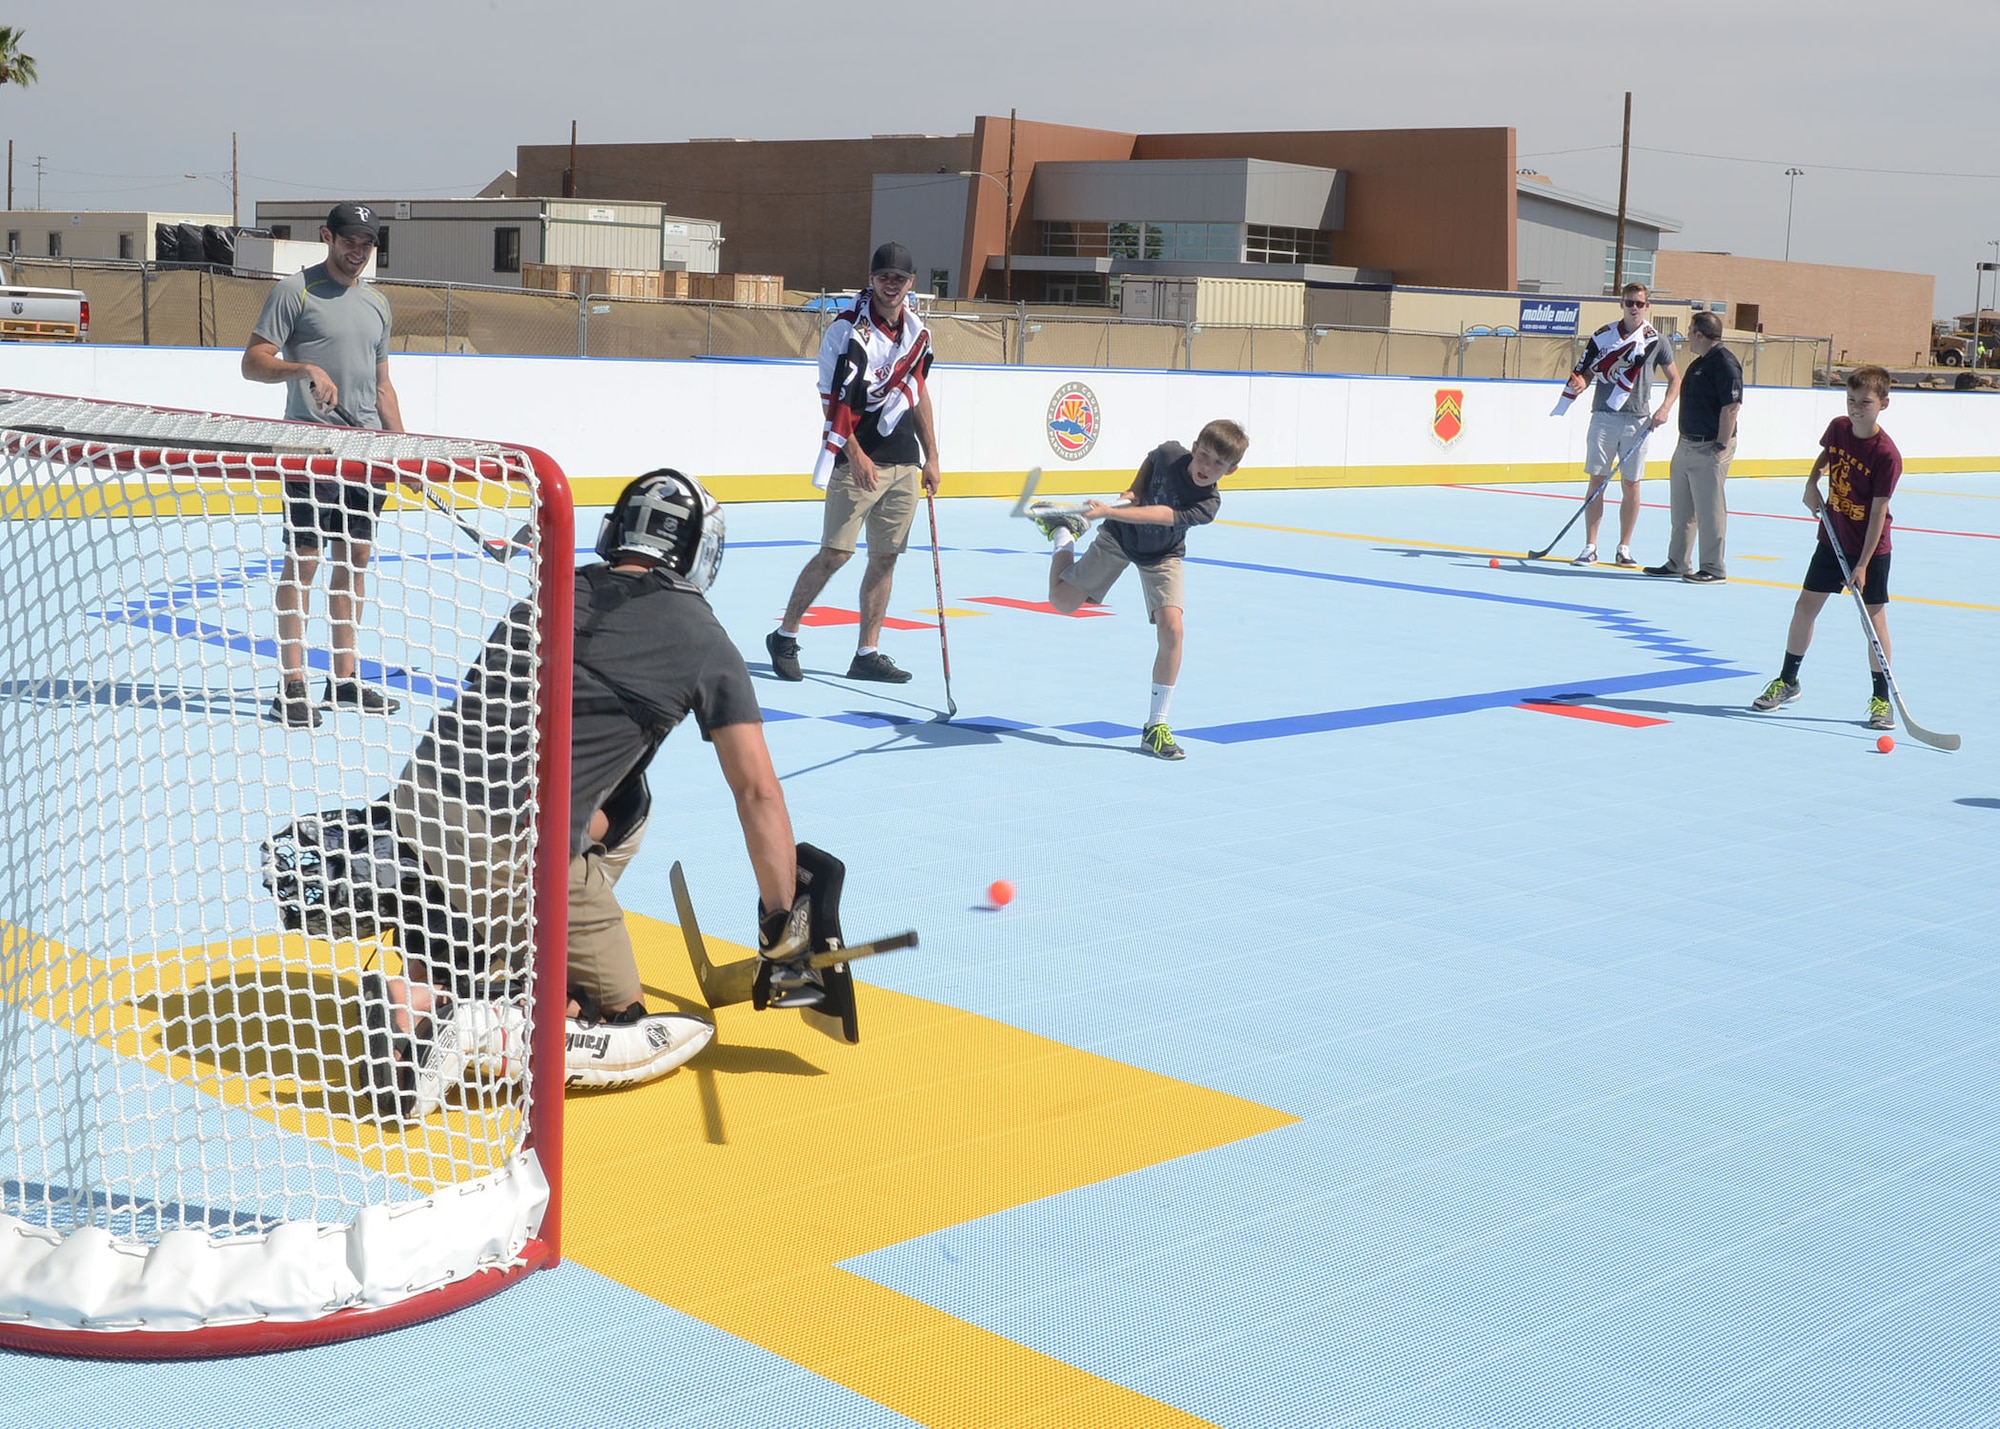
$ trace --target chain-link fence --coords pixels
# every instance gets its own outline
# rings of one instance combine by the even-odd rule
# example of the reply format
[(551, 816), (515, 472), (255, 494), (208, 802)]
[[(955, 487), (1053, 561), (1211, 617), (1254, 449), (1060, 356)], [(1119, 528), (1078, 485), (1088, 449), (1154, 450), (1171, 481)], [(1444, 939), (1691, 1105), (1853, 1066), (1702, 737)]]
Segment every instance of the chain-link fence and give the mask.
[[(1558, 379), (1572, 370), (1582, 338), (1470, 330), (1453, 333), (1328, 326), (1276, 327), (1125, 320), (1113, 314), (1021, 306), (969, 313), (939, 309), (926, 315), (938, 357), (943, 362), (1047, 367), (1367, 374), (1459, 378)], [(833, 313), (827, 303), (810, 308), (576, 294), (382, 279), (374, 284), (390, 302), (398, 351), (671, 359), (706, 357), (812, 358)], [(92, 341), (117, 344), (238, 347), (245, 342), (273, 280), (149, 263), (47, 259), (9, 255), (18, 282), (83, 289), (91, 302)], [(1822, 339), (1731, 335), (1725, 339), (1754, 385), (1811, 386)]]

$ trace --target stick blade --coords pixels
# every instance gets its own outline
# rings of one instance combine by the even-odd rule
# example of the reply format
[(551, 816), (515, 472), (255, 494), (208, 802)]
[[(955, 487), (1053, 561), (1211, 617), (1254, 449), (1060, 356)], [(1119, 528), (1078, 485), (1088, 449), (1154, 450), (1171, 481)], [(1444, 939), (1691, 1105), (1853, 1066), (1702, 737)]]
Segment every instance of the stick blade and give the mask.
[(750, 1001), (757, 966), (755, 958), (719, 966), (711, 962), (696, 918), (681, 864), (677, 859), (670, 871), (670, 879), (685, 945), (706, 1005), (712, 1010)]
[(1027, 517), (1029, 505), (1033, 498), (1042, 475), (1042, 468), (1037, 466), (1027, 473), (1023, 489), (1010, 514), (1014, 517)]

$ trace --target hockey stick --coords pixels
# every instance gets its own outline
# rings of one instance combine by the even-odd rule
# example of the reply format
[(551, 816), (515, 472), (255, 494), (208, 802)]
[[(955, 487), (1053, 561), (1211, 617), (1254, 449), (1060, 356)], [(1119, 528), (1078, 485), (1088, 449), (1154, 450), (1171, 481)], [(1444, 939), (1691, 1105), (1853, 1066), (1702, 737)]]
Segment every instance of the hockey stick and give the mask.
[(1024, 517), (1042, 476), (1042, 469), (1036, 466), (1027, 473), (1023, 489), (1010, 513), (1014, 517)]
[[(750, 1001), (760, 959), (754, 958), (718, 965), (710, 961), (679, 860), (670, 868), (670, 880), (685, 942), (705, 1003), (711, 1010)], [(865, 943), (849, 945), (810, 956), (805, 965), (814, 970), (825, 970), (856, 959), (918, 946), (918, 935), (912, 931)]]
[(1576, 522), (1605, 490), (1613, 476), (1624, 468), (1653, 430), (1649, 427), (1643, 427), (1635, 439), (1619, 452), (1617, 460), (1591, 490), (1582, 503), (1547, 546), (1537, 551), (1529, 551), (1526, 559), (1541, 560), (1556, 547)]
[[(532, 549), (533, 523), (525, 523), (511, 539), (489, 538), (479, 529), (459, 516), (455, 509), (436, 495), (428, 483), (407, 473), (398, 472), (398, 476), (403, 485), (415, 488), (433, 508), (445, 516), (464, 534), (472, 540), (483, 554), (504, 565), (512, 556)], [(358, 418), (337, 401), (330, 410), (349, 428), (359, 428)]]
[(1854, 583), (1851, 570), (1823, 503), (1817, 515), (1840, 568), (1845, 584), (1853, 596), (1872, 652), (1881, 669), (1904, 728), (1916, 740), (1943, 751), (1956, 751), (1962, 744), (1958, 734), (1939, 734), (1923, 728), (1910, 715), (1904, 703), (1869, 613), (1863, 593)]
[(929, 518), (937, 608), (944, 686), (947, 699), (947, 711), (941, 721), (947, 722), (956, 715), (956, 707), (951, 690), (951, 679), (944, 595), (942, 585), (940, 552), (933, 494), (926, 490), (925, 496)]

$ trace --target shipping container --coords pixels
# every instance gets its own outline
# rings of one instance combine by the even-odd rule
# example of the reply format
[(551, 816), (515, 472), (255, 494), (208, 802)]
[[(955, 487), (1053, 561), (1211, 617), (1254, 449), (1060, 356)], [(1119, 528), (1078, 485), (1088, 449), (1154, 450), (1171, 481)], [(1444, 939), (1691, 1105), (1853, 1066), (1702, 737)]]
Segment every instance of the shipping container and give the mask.
[(1121, 281), (1120, 312), (1127, 319), (1224, 325), (1255, 325), (1277, 327), (1300, 327), (1305, 321), (1305, 286), (1303, 282), (1219, 277), (1168, 277), (1126, 276)]

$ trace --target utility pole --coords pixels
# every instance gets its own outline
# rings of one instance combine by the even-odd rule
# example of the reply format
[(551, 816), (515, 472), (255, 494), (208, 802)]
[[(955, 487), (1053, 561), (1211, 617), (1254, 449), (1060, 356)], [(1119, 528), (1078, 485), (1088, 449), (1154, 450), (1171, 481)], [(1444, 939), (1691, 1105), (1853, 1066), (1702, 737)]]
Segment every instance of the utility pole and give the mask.
[(576, 198), (579, 192), (577, 165), (578, 123), (573, 118), (571, 130), (568, 168), (566, 172), (563, 190), (563, 197)]
[(1011, 248), (1014, 208), (1014, 180), (1016, 109), (1010, 108), (1008, 157), (1005, 190), (1005, 217), (1003, 237), (1003, 281), (1005, 300), (1011, 303), (1014, 299), (1011, 277)]
[(34, 166), (36, 171), (36, 211), (42, 210), (42, 179), (45, 162), (48, 155), (37, 155)]
[(1786, 168), (1785, 173), (1788, 179), (1788, 196), (1785, 252), (1785, 261), (1789, 262), (1789, 252), (1792, 232), (1793, 202), (1797, 177), (1803, 176), (1804, 170), (1794, 166)]
[(1627, 227), (1627, 204), (1631, 126), (1632, 95), (1628, 90), (1624, 95), (1624, 111), (1618, 208), (1616, 228), (1613, 289), (1615, 294), (1621, 294), (1624, 284), (1624, 273)]
[(14, 140), (10, 138), (8, 142), (6, 193), (6, 205), (8, 212), (13, 209)]
[(231, 175), (232, 210), (231, 218), (232, 226), (240, 226), (239, 172), (238, 159), (238, 136), (236, 131), (232, 131), (232, 152)]

